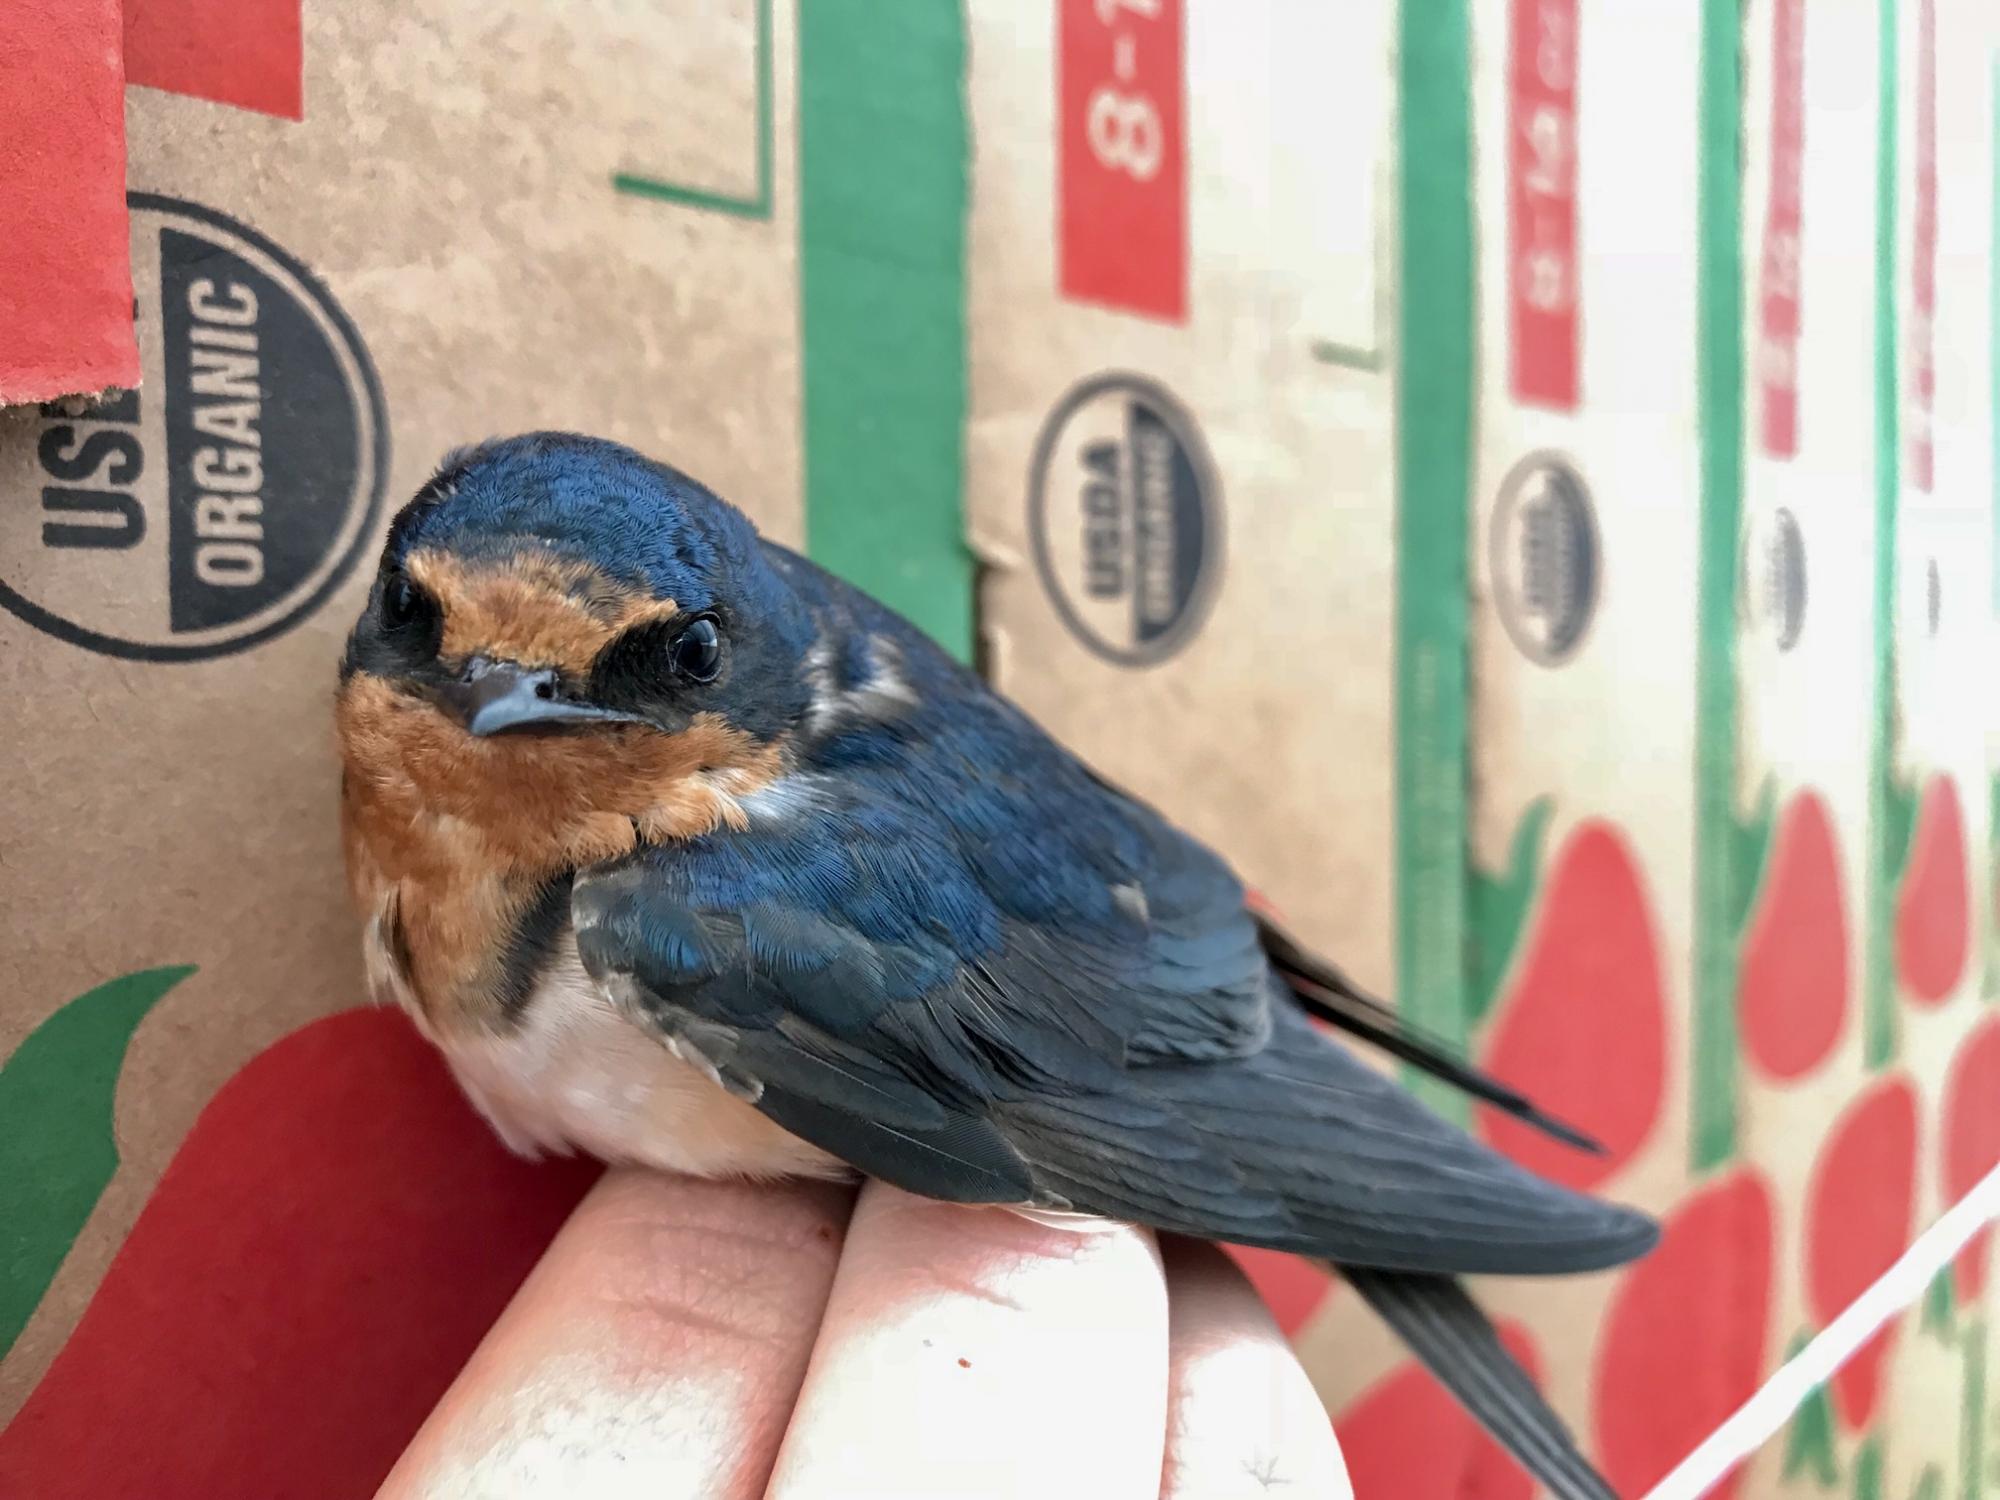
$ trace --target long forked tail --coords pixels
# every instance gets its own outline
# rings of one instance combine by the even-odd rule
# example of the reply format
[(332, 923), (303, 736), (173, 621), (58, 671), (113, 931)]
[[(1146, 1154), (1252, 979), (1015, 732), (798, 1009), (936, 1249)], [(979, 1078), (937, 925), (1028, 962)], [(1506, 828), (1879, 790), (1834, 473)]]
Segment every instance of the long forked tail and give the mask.
[(1571, 1434), (1500, 1341), (1490, 1321), (1455, 1279), (1437, 1275), (1358, 1269), (1339, 1265), (1336, 1269), (1411, 1348), (1423, 1363), (1498, 1443), (1507, 1449), (1557, 1500), (1617, 1500), (1616, 1494), (1579, 1450)]

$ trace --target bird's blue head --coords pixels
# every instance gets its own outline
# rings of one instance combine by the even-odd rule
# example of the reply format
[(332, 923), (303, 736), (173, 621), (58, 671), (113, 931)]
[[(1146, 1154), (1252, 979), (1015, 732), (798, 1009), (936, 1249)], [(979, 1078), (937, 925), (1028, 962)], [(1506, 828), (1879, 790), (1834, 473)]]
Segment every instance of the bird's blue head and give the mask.
[(388, 535), (383, 568), (409, 571), (449, 559), (465, 569), (517, 570), (524, 563), (585, 572), (632, 600), (673, 601), (679, 613), (690, 616), (719, 607), (720, 597), (747, 581), (758, 548), (754, 529), (745, 517), (689, 476), (611, 441), (564, 433), (535, 433), (454, 451), (396, 518)]
[(800, 665), (814, 641), (815, 623), (747, 519), (692, 478), (616, 444), (567, 434), (538, 433), (455, 451), (393, 522), (376, 579), (343, 660), (339, 721), (349, 778), (380, 789), (413, 782), (422, 802), (490, 823), (503, 806), (532, 807), (539, 818), (642, 815), (693, 797), (698, 778), (745, 783), (776, 773), (781, 740), (807, 706)]

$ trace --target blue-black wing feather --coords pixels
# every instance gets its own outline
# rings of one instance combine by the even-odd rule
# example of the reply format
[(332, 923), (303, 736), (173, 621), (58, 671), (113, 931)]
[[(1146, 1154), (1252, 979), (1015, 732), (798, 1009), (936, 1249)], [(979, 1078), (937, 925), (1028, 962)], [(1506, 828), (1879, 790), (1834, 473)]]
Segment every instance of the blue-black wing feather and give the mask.
[(793, 559), (780, 560), (795, 587), (811, 591), (844, 656), (894, 665), (899, 708), (802, 724), (785, 792), (753, 807), (749, 827), (644, 851), (615, 867), (580, 874), (573, 901), (584, 964), (644, 1022), (704, 1057), (724, 1081), (794, 1132), (891, 1183), (947, 1200), (1044, 1204), (1385, 1269), (1548, 1273), (1612, 1265), (1644, 1250), (1654, 1231), (1642, 1216), (1565, 1191), (1517, 1169), (1311, 1028), (1295, 1006), (1235, 877), (1214, 854), (1100, 779), (896, 618)]

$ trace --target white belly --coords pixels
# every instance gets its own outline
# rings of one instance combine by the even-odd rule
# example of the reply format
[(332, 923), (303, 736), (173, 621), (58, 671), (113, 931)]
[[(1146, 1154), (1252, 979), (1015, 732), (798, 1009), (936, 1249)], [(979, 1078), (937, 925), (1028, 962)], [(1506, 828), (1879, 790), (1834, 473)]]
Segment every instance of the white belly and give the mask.
[(787, 1132), (671, 1052), (663, 1041), (626, 1018), (601, 994), (577, 958), (573, 937), (566, 936), (522, 1014), (520, 1027), (504, 1035), (454, 1035), (437, 1039), (465, 1092), (510, 1148), (527, 1156), (578, 1150), (611, 1162), (640, 1164), (699, 1176), (773, 1178), (801, 1175), (834, 1178), (854, 1175), (842, 1162)]

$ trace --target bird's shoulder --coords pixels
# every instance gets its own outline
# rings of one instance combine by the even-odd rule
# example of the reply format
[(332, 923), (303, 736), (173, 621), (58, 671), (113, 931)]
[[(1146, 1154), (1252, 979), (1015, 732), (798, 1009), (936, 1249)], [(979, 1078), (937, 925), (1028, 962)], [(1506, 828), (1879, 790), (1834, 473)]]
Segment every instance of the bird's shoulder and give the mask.
[(745, 796), (735, 824), (578, 873), (571, 902), (583, 965), (619, 1007), (787, 1128), (865, 1170), (921, 1192), (961, 1200), (1025, 1202), (1039, 1193), (1005, 1101), (1120, 1097), (1130, 1071), (1250, 1056), (1270, 1038), (1276, 985), (1236, 878), (1218, 856), (1101, 778), (898, 617), (784, 554), (773, 554), (784, 584), (809, 603), (821, 625), (804, 665), (810, 689), (781, 778)]
[(824, 623), (805, 667), (813, 688), (783, 777), (745, 798), (738, 826), (651, 849), (577, 880), (577, 924), (607, 969), (649, 968), (683, 1009), (734, 1018), (805, 1017), (835, 1038), (881, 1047), (902, 1006), (928, 1017), (1013, 1013), (1014, 1034), (1081, 1033), (1107, 1065), (1235, 1053), (1254, 1047), (1267, 1029), (1273, 981), (1239, 882), (1222, 859), (1143, 802), (1113, 786), (897, 616), (779, 548), (771, 560)]
[(1223, 859), (1146, 802), (1114, 784), (903, 618), (802, 558), (765, 544), (830, 627), (808, 668), (816, 690), (799, 735), (796, 773), (766, 801), (769, 808), (797, 816), (753, 819), (747, 837), (780, 858), (833, 844), (860, 866), (886, 867), (891, 875), (916, 862), (954, 909), (961, 905), (991, 917), (958, 928), (973, 953), (991, 950), (995, 921), (1032, 924), (1128, 950), (1180, 950), (1201, 933), (1214, 932), (1248, 965), (1263, 970), (1241, 882)]

